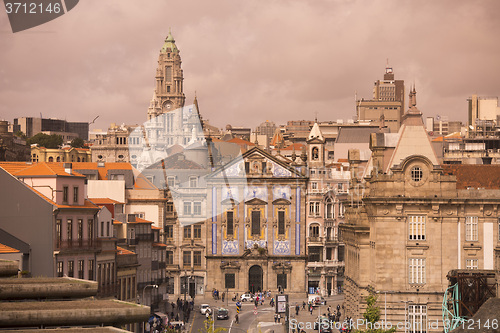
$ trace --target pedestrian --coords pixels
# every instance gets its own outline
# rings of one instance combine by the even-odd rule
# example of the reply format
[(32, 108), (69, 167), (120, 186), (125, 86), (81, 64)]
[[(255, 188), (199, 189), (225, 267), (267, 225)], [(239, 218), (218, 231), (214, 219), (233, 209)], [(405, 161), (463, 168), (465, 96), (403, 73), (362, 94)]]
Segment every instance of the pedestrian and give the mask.
[(280, 323), (281, 317), (280, 313), (279, 315), (278, 313), (278, 323)]
[(274, 322), (277, 323), (277, 320), (278, 316), (276, 313), (274, 316)]
[(305, 310), (306, 303), (304, 302), (306, 301), (303, 301), (302, 306), (303, 309)]
[(225, 292), (223, 292), (222, 295), (222, 302), (224, 302), (225, 296)]
[(311, 315), (313, 315), (313, 308), (312, 303), (309, 308)]
[(296, 316), (298, 316), (300, 308), (300, 306), (296, 304), (296, 308), (295, 306), (296, 310)]
[(340, 309), (340, 304), (338, 304), (337, 307), (337, 311), (341, 310)]
[(235, 321), (238, 325), (239, 321), (239, 317), (238, 312), (235, 316)]

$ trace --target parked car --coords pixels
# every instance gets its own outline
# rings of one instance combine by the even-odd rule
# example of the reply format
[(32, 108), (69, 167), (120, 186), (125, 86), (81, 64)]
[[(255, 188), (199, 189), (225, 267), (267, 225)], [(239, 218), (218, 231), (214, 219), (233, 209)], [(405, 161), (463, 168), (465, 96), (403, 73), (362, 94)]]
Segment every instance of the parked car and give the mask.
[(326, 302), (325, 300), (322, 296), (315, 294), (311, 294), (309, 295), (308, 296), (308, 303), (312, 303), (313, 306), (323, 305), (327, 303)]
[(200, 308), (200, 312), (201, 314), (205, 314), (208, 312), (206, 311), (211, 311), (210, 308), (209, 304), (201, 304)]
[(224, 308), (219, 308), (217, 314), (217, 319), (220, 320), (227, 320), (229, 318), (228, 314), (228, 310)]
[(240, 298), (241, 301), (243, 302), (248, 301), (252, 301), (254, 300), (254, 296), (252, 294), (248, 294), (248, 293), (246, 294), (242, 294)]

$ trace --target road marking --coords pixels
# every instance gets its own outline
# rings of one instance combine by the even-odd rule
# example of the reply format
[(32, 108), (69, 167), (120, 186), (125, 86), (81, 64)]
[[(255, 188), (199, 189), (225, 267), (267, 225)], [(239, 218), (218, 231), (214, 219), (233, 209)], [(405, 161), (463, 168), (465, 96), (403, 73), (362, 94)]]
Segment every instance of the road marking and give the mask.
[(192, 320), (192, 323), (190, 328), (189, 333), (191, 333), (194, 325), (194, 320), (196, 315), (196, 311), (193, 311), (194, 313)]

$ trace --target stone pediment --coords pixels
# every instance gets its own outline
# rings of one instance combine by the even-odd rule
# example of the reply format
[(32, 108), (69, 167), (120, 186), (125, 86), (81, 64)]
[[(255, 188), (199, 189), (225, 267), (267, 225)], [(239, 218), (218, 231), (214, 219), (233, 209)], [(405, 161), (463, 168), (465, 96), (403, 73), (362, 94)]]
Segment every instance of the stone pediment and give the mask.
[(253, 198), (245, 202), (245, 204), (250, 205), (267, 205), (267, 202), (258, 198)]
[(227, 269), (235, 269), (239, 270), (241, 267), (241, 266), (238, 262), (230, 261), (226, 261), (228, 262), (223, 262), (220, 264), (220, 268), (224, 270)]
[(271, 203), (274, 205), (291, 205), (291, 202), (289, 200), (282, 198), (280, 198), (275, 200)]
[(239, 202), (237, 200), (233, 199), (226, 199), (221, 202), (222, 205), (235, 206), (239, 205)]

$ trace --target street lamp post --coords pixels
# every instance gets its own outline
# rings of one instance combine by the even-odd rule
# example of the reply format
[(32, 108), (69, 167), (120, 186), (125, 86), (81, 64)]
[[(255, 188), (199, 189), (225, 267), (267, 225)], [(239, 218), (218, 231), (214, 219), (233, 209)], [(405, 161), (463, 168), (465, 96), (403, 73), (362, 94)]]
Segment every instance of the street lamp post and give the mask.
[(143, 304), (147, 303), (145, 301), (145, 292), (146, 288), (151, 287), (155, 289), (158, 289), (158, 285), (146, 285), (143, 289), (142, 296), (142, 300)]

